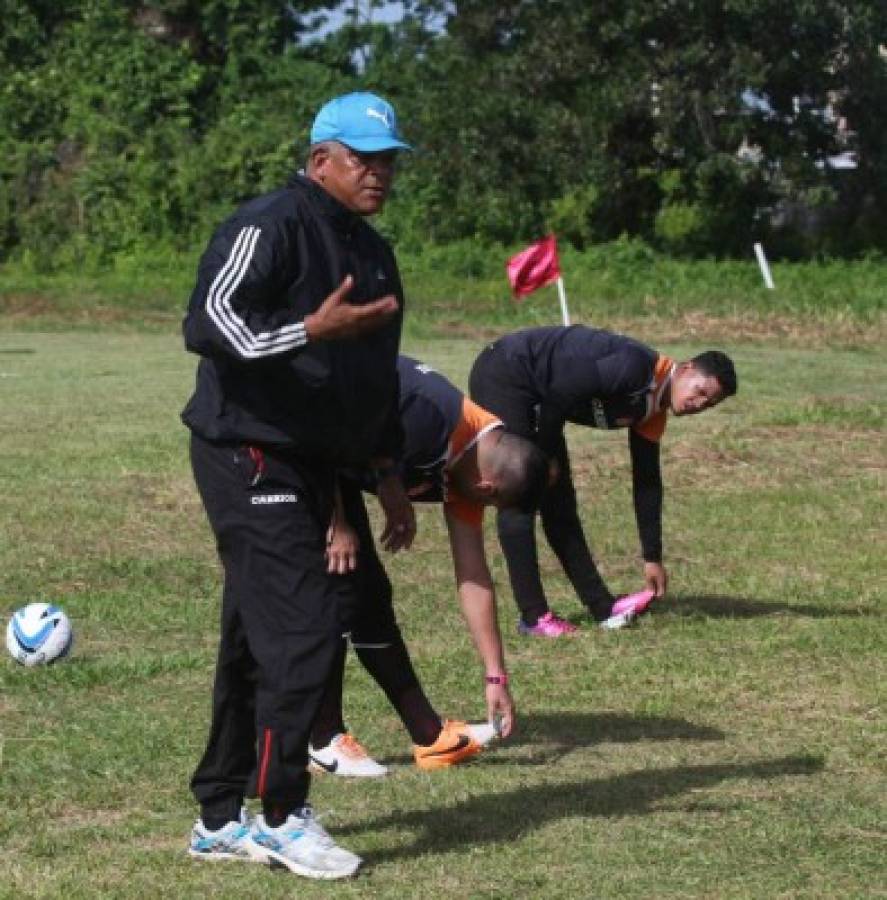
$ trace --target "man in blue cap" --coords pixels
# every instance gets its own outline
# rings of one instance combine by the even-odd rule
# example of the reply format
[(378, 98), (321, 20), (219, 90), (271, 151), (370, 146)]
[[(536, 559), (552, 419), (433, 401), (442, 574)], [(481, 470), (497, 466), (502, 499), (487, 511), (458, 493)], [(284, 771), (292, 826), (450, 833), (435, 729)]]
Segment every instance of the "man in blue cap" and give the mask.
[[(191, 836), (190, 855), (203, 859), (244, 859), (282, 866), (307, 877), (327, 879), (353, 875), (362, 860), (335, 843), (317, 821), (307, 800), (309, 733), (344, 632), (348, 631), (359, 602), (354, 575), (329, 574), (325, 556), (334, 503), (335, 469), (367, 466), (376, 472), (385, 522), (381, 542), (389, 551), (409, 547), (415, 533), (414, 513), (394, 464), (401, 453), (403, 435), (399, 420), (397, 366), (404, 296), (391, 247), (363, 220), (381, 209), (391, 188), (396, 153), (410, 148), (400, 137), (392, 105), (370, 93), (352, 93), (332, 100), (320, 110), (313, 125), (307, 167), (283, 188), (245, 203), (215, 231), (201, 260), (183, 328), (186, 347), (200, 356), (195, 390), (181, 417), (191, 432), (191, 459), (195, 480), (215, 537), (224, 572), (220, 641), (213, 693), (212, 721), (206, 749), (190, 783), (201, 810)], [(263, 811), (253, 821), (242, 807), (245, 796), (259, 796)]]

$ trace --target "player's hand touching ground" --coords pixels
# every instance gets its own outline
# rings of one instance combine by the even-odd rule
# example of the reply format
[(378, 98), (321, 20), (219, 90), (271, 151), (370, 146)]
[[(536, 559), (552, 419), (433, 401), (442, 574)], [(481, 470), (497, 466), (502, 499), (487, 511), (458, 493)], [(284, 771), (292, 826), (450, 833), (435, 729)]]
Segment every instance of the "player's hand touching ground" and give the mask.
[(654, 590), (656, 598), (661, 598), (665, 596), (667, 590), (668, 578), (665, 567), (661, 563), (655, 562), (645, 562), (644, 567), (644, 575), (646, 586), (650, 590)]
[(488, 721), (498, 723), (499, 736), (503, 738), (508, 737), (513, 730), (515, 719), (515, 710), (514, 703), (507, 686), (503, 684), (486, 684), (486, 697), (488, 716)]

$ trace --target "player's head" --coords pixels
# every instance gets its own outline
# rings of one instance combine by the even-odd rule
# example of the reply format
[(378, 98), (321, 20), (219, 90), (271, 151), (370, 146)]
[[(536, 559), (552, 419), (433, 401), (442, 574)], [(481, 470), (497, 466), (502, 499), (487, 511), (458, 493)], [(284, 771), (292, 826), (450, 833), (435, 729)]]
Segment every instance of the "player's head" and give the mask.
[(307, 173), (345, 206), (361, 215), (372, 215), (382, 208), (391, 189), (398, 152), (412, 149), (399, 135), (395, 110), (386, 100), (368, 92), (356, 92), (337, 97), (325, 104), (317, 114), (312, 127)]
[(536, 510), (550, 481), (550, 467), (547, 455), (528, 439), (497, 428), (483, 435), (478, 445), (477, 479), (468, 489), (473, 499), (500, 508), (517, 507), (527, 511)]
[(733, 396), (737, 390), (737, 379), (734, 365), (729, 356), (718, 350), (708, 350), (678, 365), (672, 378), (669, 396), (669, 404), (672, 413), (679, 416), (699, 413), (713, 407), (729, 396)]

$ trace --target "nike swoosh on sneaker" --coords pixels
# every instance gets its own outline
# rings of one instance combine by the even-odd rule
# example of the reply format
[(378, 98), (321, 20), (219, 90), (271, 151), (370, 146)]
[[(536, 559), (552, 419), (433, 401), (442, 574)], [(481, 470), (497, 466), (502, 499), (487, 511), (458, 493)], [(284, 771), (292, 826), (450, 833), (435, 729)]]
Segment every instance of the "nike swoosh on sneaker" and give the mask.
[(447, 755), (451, 753), (457, 752), (467, 747), (471, 744), (471, 738), (465, 735), (461, 735), (455, 745), (449, 747), (441, 750), (433, 751), (423, 754), (426, 758), (431, 757)]
[(312, 763), (330, 773), (335, 773), (338, 768), (338, 760), (334, 760), (328, 764), (322, 761), (309, 753), (309, 758)]

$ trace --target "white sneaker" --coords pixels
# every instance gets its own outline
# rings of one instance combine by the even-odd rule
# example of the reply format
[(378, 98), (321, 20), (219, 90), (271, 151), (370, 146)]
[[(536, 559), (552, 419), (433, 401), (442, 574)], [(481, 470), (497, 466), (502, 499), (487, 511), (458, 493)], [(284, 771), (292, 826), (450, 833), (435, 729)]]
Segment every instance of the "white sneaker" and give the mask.
[(469, 733), (474, 741), (484, 747), (488, 744), (495, 738), (499, 736), (499, 731), (497, 725), (491, 722), (483, 723), (470, 723), (466, 725), (466, 729)]
[(228, 822), (223, 828), (213, 831), (206, 828), (201, 819), (197, 820), (192, 830), (188, 853), (195, 858), (210, 860), (239, 860), (259, 862), (266, 862), (264, 851), (251, 840), (251, 821), (246, 810), (241, 808), (239, 820)]
[(628, 610), (616, 615), (612, 615), (599, 623), (599, 627), (606, 630), (617, 630), (629, 627), (635, 622), (637, 615), (633, 610)]
[(251, 839), (260, 849), (269, 865), (285, 867), (296, 874), (315, 879), (335, 879), (348, 877), (355, 874), (362, 861), (360, 857), (337, 845), (315, 817), (312, 808), (308, 805), (290, 815), (283, 824), (275, 828), (268, 826), (262, 814), (257, 816), (250, 834)]
[(371, 758), (361, 744), (349, 733), (335, 735), (327, 746), (319, 749), (309, 746), (309, 768), (315, 771), (324, 772), (344, 777), (382, 777), (388, 773), (388, 769)]

